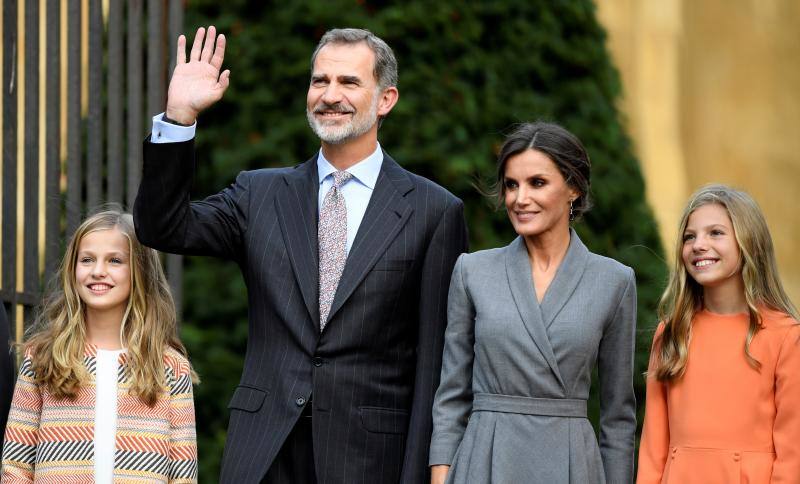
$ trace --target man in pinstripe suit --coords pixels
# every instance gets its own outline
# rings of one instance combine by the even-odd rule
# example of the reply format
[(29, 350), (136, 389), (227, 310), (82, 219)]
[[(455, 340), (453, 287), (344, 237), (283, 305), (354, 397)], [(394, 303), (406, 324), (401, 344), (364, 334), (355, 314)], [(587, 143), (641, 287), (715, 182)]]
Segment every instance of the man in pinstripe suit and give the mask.
[(166, 252), (211, 255), (232, 259), (240, 265), (249, 290), (249, 338), (243, 373), (229, 406), (231, 413), (221, 475), (222, 483), (423, 483), (429, 479), (426, 461), (430, 436), (432, 399), (439, 380), (448, 285), (454, 261), (467, 245), (462, 202), (438, 185), (402, 169), (377, 142), (378, 125), (398, 101), (396, 61), (390, 47), (369, 31), (339, 28), (326, 33), (312, 57), (312, 71), (307, 100), (308, 123), (321, 140), (321, 150), (309, 160), (294, 167), (241, 172), (232, 186), (200, 202), (188, 202), (194, 167), (193, 141), (197, 114), (221, 98), (229, 82), (229, 70), (221, 71), (226, 39), (212, 28), (198, 30), (187, 61), (183, 35), (178, 42), (178, 62), (171, 81), (166, 112), (155, 117), (151, 138), (145, 141), (144, 173), (134, 209), (138, 237), (145, 243)]

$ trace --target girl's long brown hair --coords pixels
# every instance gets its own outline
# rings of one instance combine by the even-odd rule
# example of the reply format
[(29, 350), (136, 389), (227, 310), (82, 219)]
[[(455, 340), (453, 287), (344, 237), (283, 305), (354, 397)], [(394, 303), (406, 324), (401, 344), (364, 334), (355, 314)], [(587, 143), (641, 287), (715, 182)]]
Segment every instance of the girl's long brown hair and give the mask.
[[(44, 386), (56, 398), (76, 398), (79, 388), (89, 380), (83, 361), (86, 338), (85, 308), (76, 288), (75, 271), (80, 241), (88, 233), (103, 230), (118, 229), (129, 241), (131, 276), (131, 292), (121, 326), (121, 342), (127, 350), (126, 371), (131, 383), (131, 393), (138, 396), (142, 402), (150, 406), (155, 404), (166, 384), (165, 377), (164, 352), (171, 347), (187, 358), (187, 353), (178, 336), (175, 306), (157, 252), (141, 244), (136, 237), (131, 215), (114, 210), (108, 210), (89, 217), (77, 229), (69, 242), (51, 292), (40, 311), (31, 337), (26, 344), (26, 353), (30, 354), (36, 383)], [(192, 372), (193, 381), (198, 381), (196, 374)]]
[(722, 185), (715, 184), (705, 186), (693, 194), (689, 201), (681, 219), (669, 283), (660, 301), (658, 311), (660, 320), (664, 322), (664, 330), (656, 346), (655, 377), (661, 381), (669, 381), (681, 377), (685, 372), (691, 335), (691, 322), (696, 312), (702, 308), (703, 288), (687, 272), (682, 260), (683, 237), (690, 215), (700, 206), (717, 203), (726, 209), (733, 225), (736, 240), (740, 250), (741, 268), (749, 319), (748, 333), (744, 342), (744, 356), (753, 368), (760, 369), (760, 363), (750, 354), (750, 344), (761, 327), (762, 316), (760, 311), (766, 308), (784, 313), (798, 320), (798, 312), (786, 293), (780, 280), (772, 241), (766, 221), (758, 205), (747, 193)]

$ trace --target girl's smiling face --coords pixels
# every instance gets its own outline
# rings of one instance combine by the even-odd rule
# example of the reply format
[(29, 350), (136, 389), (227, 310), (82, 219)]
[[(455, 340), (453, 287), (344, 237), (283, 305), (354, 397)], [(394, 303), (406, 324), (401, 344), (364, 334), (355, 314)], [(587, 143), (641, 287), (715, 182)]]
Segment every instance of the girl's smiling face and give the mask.
[(682, 258), (684, 266), (691, 277), (699, 284), (705, 288), (717, 288), (730, 283), (738, 284), (741, 279), (741, 254), (730, 217), (727, 211), (721, 204), (711, 203), (699, 207), (690, 214), (683, 236)]
[(104, 312), (109, 311), (119, 311), (122, 315), (126, 309), (131, 290), (130, 248), (128, 238), (119, 230), (115, 228), (95, 231), (86, 234), (80, 241), (75, 269), (75, 278), (79, 296), (86, 306), (88, 311)]

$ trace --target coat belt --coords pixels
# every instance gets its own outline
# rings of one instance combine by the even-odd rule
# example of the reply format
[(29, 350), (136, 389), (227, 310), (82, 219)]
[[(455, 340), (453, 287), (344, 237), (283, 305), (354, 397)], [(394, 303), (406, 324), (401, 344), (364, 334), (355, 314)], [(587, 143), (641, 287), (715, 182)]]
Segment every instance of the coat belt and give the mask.
[(473, 399), (472, 412), (482, 411), (536, 415), (562, 417), (587, 418), (587, 401), (583, 399), (537, 398), (485, 393), (475, 393)]

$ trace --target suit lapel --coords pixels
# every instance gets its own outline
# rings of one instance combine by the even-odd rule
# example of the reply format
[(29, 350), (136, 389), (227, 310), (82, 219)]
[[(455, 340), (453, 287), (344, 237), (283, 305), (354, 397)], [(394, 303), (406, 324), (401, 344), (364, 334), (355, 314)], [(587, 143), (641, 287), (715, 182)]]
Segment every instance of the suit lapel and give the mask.
[(384, 158), (379, 176), (350, 251), (333, 301), (328, 320), (331, 320), (374, 265), (383, 254), (388, 246), (408, 220), (414, 210), (403, 197), (414, 188), (407, 173), (390, 157), (384, 151)]
[(562, 389), (564, 385), (550, 341), (545, 328), (541, 310), (537, 302), (531, 272), (531, 268), (526, 247), (522, 237), (517, 237), (505, 250), (505, 263), (508, 280), (512, 295), (523, 323), (526, 329), (551, 369)]
[(570, 228), (570, 243), (566, 254), (558, 269), (554, 278), (547, 290), (541, 304), (541, 309), (545, 328), (549, 328), (555, 317), (569, 299), (582, 278), (588, 259), (589, 252), (574, 230)]
[(318, 245), (317, 225), (318, 221), (318, 195), (319, 187), (316, 160), (316, 156), (284, 176), (285, 183), (284, 192), (276, 196), (276, 210), (281, 227), (287, 252), (309, 314), (317, 329), (319, 328)]

